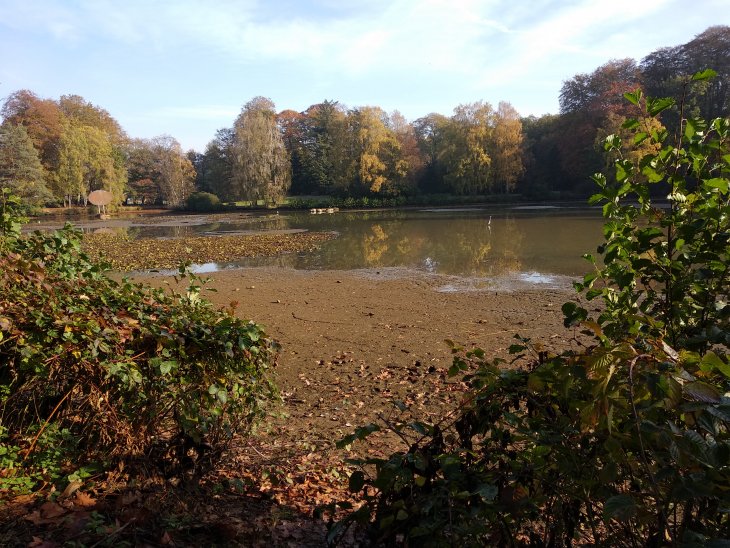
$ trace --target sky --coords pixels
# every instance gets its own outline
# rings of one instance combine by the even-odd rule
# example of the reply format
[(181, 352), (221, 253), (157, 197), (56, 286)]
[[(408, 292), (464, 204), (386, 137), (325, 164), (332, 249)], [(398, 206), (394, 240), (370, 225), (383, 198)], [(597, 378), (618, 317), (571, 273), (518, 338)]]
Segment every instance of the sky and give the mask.
[(686, 43), (711, 25), (730, 24), (730, 6), (727, 0), (438, 0), (0, 0), (0, 101), (16, 90), (29, 89), (44, 99), (73, 93), (108, 111), (132, 137), (149, 138), (167, 133), (177, 139), (184, 149), (203, 151), (217, 129), (231, 127), (242, 106), (256, 95), (272, 98), (278, 110), (302, 111), (327, 99), (351, 108), (369, 105), (400, 112), (411, 121), (432, 112), (450, 115), (457, 105), (481, 100), (495, 105), (508, 100), (523, 116), (558, 113), (558, 97), (563, 82), (580, 73), (590, 73), (611, 59), (640, 59), (658, 48)]

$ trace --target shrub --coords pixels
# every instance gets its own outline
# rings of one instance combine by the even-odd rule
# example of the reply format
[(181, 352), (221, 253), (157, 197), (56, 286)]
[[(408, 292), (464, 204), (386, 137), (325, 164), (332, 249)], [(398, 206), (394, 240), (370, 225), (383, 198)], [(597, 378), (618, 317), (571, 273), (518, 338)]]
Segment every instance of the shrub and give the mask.
[[(123, 462), (129, 473), (140, 472), (139, 465), (160, 467), (170, 473), (201, 471), (218, 456), (235, 434), (246, 433), (265, 410), (265, 404), (277, 396), (269, 375), (276, 357), (276, 345), (256, 324), (235, 318), (233, 309), (219, 311), (201, 297), (200, 280), (192, 275), (186, 293), (168, 293), (124, 280), (118, 283), (107, 276), (103, 267), (90, 261), (80, 250), (81, 233), (68, 226), (52, 234), (37, 233), (21, 239), (15, 232), (16, 223), (5, 207), (0, 262), (0, 454), (3, 459), (0, 489), (18, 487), (31, 490), (37, 481), (54, 482), (47, 463), (50, 450), (57, 470), (67, 474), (90, 462), (107, 468)], [(179, 278), (190, 276), (182, 266)]]
[(221, 211), (224, 207), (219, 198), (214, 194), (206, 192), (195, 192), (188, 197), (186, 203), (186, 209), (195, 212), (210, 212)]
[[(683, 119), (679, 143), (671, 144), (665, 131), (641, 132), (641, 120), (627, 120), (624, 127), (636, 130), (635, 144), (650, 138), (656, 149), (633, 162), (620, 156), (621, 141), (610, 135), (605, 146), (617, 154), (615, 184), (600, 175), (594, 178), (600, 189), (591, 203), (603, 203), (605, 243), (599, 248), (604, 266), (588, 256), (595, 268), (575, 287), (589, 299), (602, 298), (602, 312), (594, 320), (576, 301), (564, 304), (565, 323), (594, 338), (594, 344), (580, 352), (548, 353), (522, 338), (509, 350), (519, 356), (509, 369), (500, 360), (488, 360), (481, 349), (466, 352), (454, 346), (453, 375), (463, 374), (469, 388), (468, 397), (455, 415), (433, 423), (410, 421), (387, 425), (408, 442), (406, 448), (387, 457), (356, 460), (349, 487), (363, 498), (365, 505), (329, 530), (333, 540), (353, 521), (366, 525), (377, 543), (413, 545), (508, 545), (567, 546), (576, 543), (605, 546), (726, 545), (730, 536), (730, 362), (728, 358), (728, 272), (730, 261), (730, 120), (718, 119), (708, 122)], [(673, 103), (669, 100), (644, 98), (640, 92), (627, 94), (627, 100), (643, 107), (646, 117), (655, 117)], [(648, 185), (665, 184), (669, 190), (667, 209), (651, 204)], [(373, 424), (361, 428), (340, 443), (345, 446), (384, 427)], [(706, 71), (692, 78), (699, 81), (710, 76)]]

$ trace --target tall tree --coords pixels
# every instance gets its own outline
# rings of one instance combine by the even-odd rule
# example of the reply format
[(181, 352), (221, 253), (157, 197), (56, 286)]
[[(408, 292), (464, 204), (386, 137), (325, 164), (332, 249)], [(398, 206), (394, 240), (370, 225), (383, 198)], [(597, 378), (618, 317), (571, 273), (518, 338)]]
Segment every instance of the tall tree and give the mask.
[(155, 155), (151, 140), (145, 139), (130, 139), (126, 148), (126, 163), (128, 171), (128, 185), (132, 199), (143, 205), (162, 202), (161, 190), (157, 183), (158, 177), (155, 162)]
[(489, 153), (494, 125), (494, 111), (491, 105), (480, 101), (475, 103), (459, 105), (455, 110), (444, 131), (439, 159), (444, 165), (446, 174), (444, 179), (450, 191), (459, 194), (476, 194), (491, 191), (491, 172), (492, 158)]
[(45, 173), (36, 150), (24, 126), (5, 123), (0, 128), (0, 187), (8, 188), (15, 194), (21, 198), (25, 204), (32, 206), (39, 206), (50, 200), (52, 196), (45, 183)]
[(60, 109), (68, 119), (74, 121), (77, 125), (94, 127), (100, 130), (107, 135), (111, 143), (115, 146), (123, 145), (128, 139), (126, 134), (117, 121), (106, 110), (87, 101), (82, 97), (78, 95), (62, 95), (58, 103)]
[(289, 158), (276, 122), (275, 105), (271, 100), (263, 97), (257, 97), (246, 103), (234, 124), (235, 135), (233, 146), (232, 190), (237, 199), (254, 200), (263, 200), (268, 204), (275, 204), (285, 197), (291, 182), (291, 171)]
[(311, 106), (302, 114), (300, 134), (301, 141), (293, 164), (297, 169), (292, 173), (297, 179), (291, 183), (300, 193), (347, 194), (355, 177), (355, 164), (353, 154), (353, 137), (344, 108), (335, 101), (327, 101)]
[(204, 170), (204, 185), (207, 190), (215, 194), (223, 200), (228, 201), (235, 199), (232, 182), (235, 130), (231, 128), (222, 128), (217, 131), (215, 137), (207, 145), (203, 160)]
[(107, 190), (113, 194), (113, 203), (120, 203), (127, 180), (127, 171), (110, 140), (109, 135), (96, 127), (81, 125), (71, 121), (66, 121), (58, 145), (58, 155), (57, 168), (53, 171), (52, 186), (55, 195), (62, 199), (64, 203), (70, 205), (72, 201), (85, 205), (88, 194), (94, 190)]
[(155, 170), (161, 195), (168, 205), (176, 207), (182, 205), (194, 189), (195, 170), (191, 162), (182, 150), (180, 143), (170, 135), (161, 135), (151, 140)]
[(634, 90), (640, 85), (640, 73), (636, 62), (631, 58), (612, 60), (599, 67), (591, 74), (579, 74), (564, 82), (559, 97), (561, 114), (576, 113), (600, 117), (610, 112), (620, 113), (631, 112), (633, 107), (623, 99), (623, 94)]
[(211, 192), (211, 189), (207, 187), (206, 183), (205, 174), (206, 167), (205, 160), (205, 155), (190, 148), (185, 154), (188, 160), (189, 160), (195, 171), (194, 188), (199, 191)]
[(551, 191), (567, 190), (565, 185), (569, 180), (568, 176), (562, 171), (560, 152), (558, 145), (561, 128), (561, 117), (555, 114), (538, 117), (530, 116), (521, 120), (525, 137), (524, 144), (524, 152), (525, 172), (519, 184), (520, 192), (529, 196), (541, 198), (547, 197)]
[(425, 165), (418, 182), (419, 190), (427, 192), (446, 192), (446, 185), (444, 180), (445, 172), (445, 165), (440, 160), (441, 152), (444, 147), (444, 140), (447, 133), (447, 128), (450, 123), (448, 117), (437, 113), (432, 113), (424, 117), (417, 119), (413, 124), (414, 131), (416, 136), (419, 149), (424, 159)]
[(603, 163), (603, 152), (595, 147), (597, 131), (604, 123), (607, 116), (612, 113), (619, 116), (633, 116), (639, 114), (638, 109), (623, 99), (624, 93), (635, 90), (640, 84), (640, 73), (634, 60), (630, 59), (611, 60), (599, 67), (592, 74), (579, 74), (564, 83), (560, 93), (561, 129), (558, 135), (558, 148), (561, 160), (561, 169), (567, 176), (570, 187), (592, 189), (589, 176), (602, 168)]
[(398, 111), (393, 111), (389, 117), (389, 127), (393, 131), (399, 145), (400, 160), (403, 164), (403, 169), (406, 175), (400, 179), (400, 193), (411, 194), (417, 190), (419, 180), (422, 178), (426, 167), (427, 158), (420, 148), (417, 134), (414, 125), (408, 122), (404, 116)]
[(386, 124), (388, 120), (387, 114), (378, 107), (362, 107), (352, 111), (349, 116), (353, 130), (355, 146), (355, 158), (359, 187), (355, 189), (357, 193), (363, 194), (372, 193), (399, 194), (398, 184), (407, 175), (407, 166), (400, 157), (400, 145), (393, 131), (388, 128)]
[(82, 195), (86, 195), (87, 190), (85, 184), (85, 165), (88, 152), (82, 128), (65, 121), (65, 126), (58, 143), (58, 154), (57, 167), (52, 174), (51, 185), (54, 195), (62, 199), (64, 206), (70, 206), (75, 196), (78, 201)]
[[(678, 46), (660, 48), (643, 58), (640, 64), (645, 92), (653, 97), (671, 97), (683, 105), (685, 115), (700, 117), (707, 119), (728, 116), (730, 112), (730, 26), (712, 26), (689, 42)], [(708, 68), (717, 71), (717, 77), (710, 80), (688, 83), (692, 74)], [(673, 108), (664, 119), (670, 131), (674, 131), (677, 108)]]
[(491, 148), (492, 162), (492, 174), (494, 179), (495, 187), (506, 193), (513, 192), (517, 182), (524, 170), (523, 159), (523, 136), (520, 116), (510, 103), (500, 102), (495, 114)]
[(55, 170), (58, 161), (59, 141), (64, 127), (65, 117), (55, 101), (48, 99), (41, 99), (35, 94), (28, 90), (19, 90), (8, 96), (4, 103), (0, 113), (7, 123), (24, 126), (35, 147), (39, 152), (41, 163), (48, 172)]

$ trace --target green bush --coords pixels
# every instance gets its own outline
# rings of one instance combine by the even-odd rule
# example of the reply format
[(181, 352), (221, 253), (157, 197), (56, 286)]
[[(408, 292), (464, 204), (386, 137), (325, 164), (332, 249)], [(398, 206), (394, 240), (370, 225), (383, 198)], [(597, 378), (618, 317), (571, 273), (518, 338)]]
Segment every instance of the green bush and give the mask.
[[(465, 352), (455, 346), (451, 375), (462, 375), (470, 390), (457, 414), (433, 423), (414, 421), (362, 427), (340, 443), (346, 446), (384, 427), (395, 429), (408, 445), (387, 458), (356, 459), (349, 487), (363, 498), (364, 505), (331, 528), (330, 539), (335, 540), (353, 521), (365, 525), (375, 543), (413, 545), (568, 546), (575, 543), (602, 546), (727, 545), (730, 534), (730, 361), (728, 357), (728, 272), (730, 268), (730, 120), (682, 120), (680, 142), (671, 145), (665, 131), (643, 132), (641, 118), (625, 122), (625, 128), (634, 129), (636, 145), (650, 139), (654, 150), (633, 161), (621, 156), (622, 144), (615, 135), (608, 138), (606, 147), (617, 154), (615, 183), (596, 175), (599, 190), (591, 203), (603, 203), (605, 243), (599, 248), (603, 265), (589, 257), (595, 269), (576, 286), (589, 299), (602, 298), (601, 312), (595, 320), (577, 301), (564, 304), (565, 323), (595, 341), (583, 351), (552, 354), (522, 338), (509, 349), (518, 356), (509, 368), (499, 360), (488, 360), (481, 349)], [(670, 100), (644, 98), (639, 91), (626, 96), (650, 118), (672, 105)], [(668, 189), (668, 207), (651, 204), (649, 186), (660, 184)], [(692, 78), (700, 81), (710, 76), (707, 71)]]
[(186, 210), (194, 212), (210, 212), (221, 211), (224, 207), (218, 196), (207, 192), (195, 192), (188, 197), (186, 201)]
[[(68, 226), (54, 233), (18, 237), (16, 219), (4, 207), (0, 268), (0, 459), (3, 459), (0, 490), (14, 488), (33, 489), (40, 480), (52, 483), (57, 476), (70, 473), (89, 462), (105, 467), (122, 463), (130, 474), (154, 466), (172, 473), (200, 472), (210, 465), (236, 434), (247, 432), (277, 394), (269, 373), (276, 356), (276, 345), (256, 324), (235, 318), (233, 310), (218, 310), (201, 297), (201, 281), (192, 275), (186, 293), (169, 293), (124, 280), (120, 283), (108, 278), (102, 265), (94, 264), (80, 250), (81, 233)], [(179, 278), (189, 276), (182, 266)]]

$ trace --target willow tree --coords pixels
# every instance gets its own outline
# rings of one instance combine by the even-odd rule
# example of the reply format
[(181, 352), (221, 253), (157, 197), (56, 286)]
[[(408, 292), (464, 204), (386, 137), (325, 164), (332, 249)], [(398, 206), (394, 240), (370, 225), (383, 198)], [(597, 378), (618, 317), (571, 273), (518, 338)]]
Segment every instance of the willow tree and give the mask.
[(246, 103), (234, 124), (234, 131), (231, 180), (231, 190), (234, 198), (254, 201), (263, 200), (268, 204), (276, 204), (285, 197), (291, 183), (291, 167), (289, 157), (277, 124), (275, 106), (271, 100), (263, 97), (257, 97)]
[(63, 199), (64, 205), (69, 205), (75, 200), (77, 204), (86, 205), (86, 198), (92, 190), (108, 190), (114, 197), (114, 203), (120, 202), (127, 180), (127, 170), (121, 162), (108, 134), (98, 128), (65, 121), (63, 131), (59, 140), (57, 167), (52, 174), (51, 185), (55, 195)]

